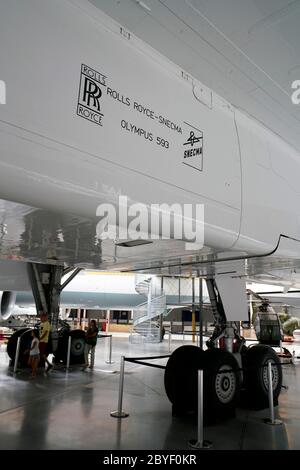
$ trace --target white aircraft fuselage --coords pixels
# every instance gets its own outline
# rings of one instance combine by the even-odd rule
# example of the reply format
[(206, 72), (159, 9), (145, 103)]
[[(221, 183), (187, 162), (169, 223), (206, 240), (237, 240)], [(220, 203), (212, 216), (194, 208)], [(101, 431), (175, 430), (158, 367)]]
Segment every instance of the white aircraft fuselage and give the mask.
[[(25, 2), (10, 1), (1, 5), (0, 26), (0, 48), (1, 78), (6, 84), (6, 105), (0, 105), (0, 161), (1, 235), (0, 254), (2, 259), (28, 261), (126, 271), (136, 270), (172, 274), (184, 273), (209, 275), (226, 272), (249, 276), (271, 272), (274, 266), (284, 271), (299, 268), (300, 232), (299, 217), (300, 197), (298, 181), (300, 166), (300, 154), (275, 134), (244, 114), (117, 24), (85, 0), (41, 2), (29, 0)], [(120, 246), (113, 240), (97, 239), (97, 208), (104, 203), (118, 204), (119, 195), (127, 195), (129, 203), (160, 204), (204, 204), (204, 247), (199, 250), (186, 250), (185, 240), (165, 239), (134, 247)]]
[[(87, 0), (11, 0), (0, 5), (0, 47), (1, 80), (5, 85), (5, 104), (0, 104), (0, 258), (14, 266), (10, 270), (13, 289), (1, 292), (0, 306), (2, 318), (7, 318), (19, 287), (28, 276), (38, 311), (50, 312), (52, 349), (58, 358), (62, 339), (59, 335), (58, 320), (61, 293), (66, 285), (60, 281), (72, 267), (93, 269), (205, 278), (216, 328), (206, 343), (209, 351), (182, 348), (174, 360), (170, 357), (165, 372), (166, 390), (176, 412), (197, 410), (197, 387), (190, 380), (200, 368), (212, 376), (207, 415), (233, 416), (241, 384), (239, 367), (252, 368), (255, 361), (260, 368), (271, 358), (277, 373), (273, 375), (274, 400), (278, 398), (282, 383), (281, 364), (271, 348), (245, 350), (237, 322), (249, 320), (245, 279), (271, 277), (274, 269), (285, 279), (300, 268), (299, 184), (300, 154), (279, 136), (235, 107), (107, 16)], [(160, 288), (160, 297), (152, 297), (152, 286), (141, 285), (148, 298), (135, 325), (145, 323), (166, 312), (165, 296)], [(152, 219), (152, 207), (165, 215), (174, 204), (188, 210), (178, 218), (184, 228), (178, 237), (178, 225), (169, 223), (169, 234), (164, 224)], [(257, 375), (256, 380), (246, 378), (249, 395), (261, 409), (267, 405), (266, 383)], [(196, 228), (193, 240), (183, 223), (192, 221)], [(223, 368), (232, 370), (223, 381), (217, 375)], [(13, 276), (22, 264), (26, 274)], [(113, 206), (116, 219), (106, 216)], [(70, 277), (79, 273), (77, 268)]]

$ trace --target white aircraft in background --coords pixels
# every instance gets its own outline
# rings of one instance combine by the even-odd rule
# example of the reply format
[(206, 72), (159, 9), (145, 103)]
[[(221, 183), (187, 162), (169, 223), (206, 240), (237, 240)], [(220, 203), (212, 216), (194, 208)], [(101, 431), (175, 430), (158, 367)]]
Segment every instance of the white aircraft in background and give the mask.
[[(61, 293), (67, 285), (60, 282), (64, 274), (76, 275), (79, 268), (163, 275), (187, 275), (205, 278), (215, 318), (216, 327), (205, 357), (197, 351), (197, 366), (208, 361), (211, 368), (235, 367), (236, 361), (253, 362), (259, 367), (271, 358), (276, 363), (272, 350), (252, 348), (242, 357), (243, 342), (235, 322), (248, 319), (245, 283), (248, 278), (268, 282), (274, 271), (288, 282), (300, 269), (299, 181), (300, 167), (300, 150), (298, 109), (291, 99), (291, 84), (299, 70), (299, 2), (220, 1), (172, 0), (121, 1), (81, 0), (11, 0), (0, 5), (0, 48), (1, 79), (6, 85), (6, 105), (0, 105), (0, 256), (10, 267), (12, 289), (2, 291), (1, 309), (12, 302), (11, 292), (19, 292), (28, 276), (37, 308), (51, 313), (54, 350), (57, 346), (56, 332)], [(204, 246), (200, 249), (190, 249), (188, 236), (163, 238), (163, 227), (142, 222), (136, 205), (133, 224), (147, 226), (141, 239), (106, 238), (96, 229), (103, 226), (103, 211), (99, 216), (99, 205), (110, 204), (117, 208), (122, 195), (132, 204), (157, 204), (204, 205), (204, 224), (193, 214), (190, 218), (204, 228)], [(208, 410), (227, 414), (234, 406), (239, 380), (237, 371), (228, 375), (225, 389), (222, 384), (210, 396)], [(187, 381), (170, 365), (171, 382), (185, 388), (193, 374), (186, 367)], [(273, 380), (275, 400), (281, 388), (281, 368), (276, 366)], [(129, 227), (119, 216), (111, 229), (119, 232)], [(261, 381), (257, 401), (264, 402), (266, 388)], [(186, 395), (184, 389), (179, 400), (178, 406), (185, 406)], [(27, 276), (18, 275), (22, 262)], [(215, 347), (221, 339), (224, 346), (222, 351)], [(247, 378), (250, 392), (254, 380)]]
[[(76, 308), (94, 310), (120, 310), (133, 309), (148, 299), (137, 290), (137, 283), (146, 276), (128, 273), (104, 272), (83, 270), (68, 284), (61, 294), (61, 317), (67, 313), (62, 310)], [(14, 268), (18, 267), (20, 280), (23, 288), (19, 291), (9, 291), (15, 278), (11, 279), (8, 275), (0, 278), (0, 282), (4, 290), (0, 294), (1, 298), (0, 323), (10, 318), (10, 316), (37, 315), (34, 299), (27, 274), (25, 263), (15, 263)], [(166, 298), (166, 306), (169, 310), (178, 307), (192, 308), (193, 300), (191, 279), (176, 278), (165, 278), (164, 291)], [(194, 303), (199, 305), (199, 285), (195, 285)], [(203, 296), (204, 302), (208, 302), (208, 292), (204, 285)], [(160, 284), (160, 278), (149, 275), (145, 277)], [(177, 286), (179, 281), (181, 285), (181, 293), (178, 297)], [(0, 262), (0, 267), (5, 262)]]

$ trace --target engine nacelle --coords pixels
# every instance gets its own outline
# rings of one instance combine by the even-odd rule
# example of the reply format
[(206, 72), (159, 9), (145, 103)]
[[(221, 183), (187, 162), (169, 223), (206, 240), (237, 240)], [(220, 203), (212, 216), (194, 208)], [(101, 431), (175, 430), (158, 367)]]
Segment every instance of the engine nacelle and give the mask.
[(11, 315), (15, 306), (16, 300), (16, 293), (11, 291), (0, 291), (0, 321), (7, 320)]

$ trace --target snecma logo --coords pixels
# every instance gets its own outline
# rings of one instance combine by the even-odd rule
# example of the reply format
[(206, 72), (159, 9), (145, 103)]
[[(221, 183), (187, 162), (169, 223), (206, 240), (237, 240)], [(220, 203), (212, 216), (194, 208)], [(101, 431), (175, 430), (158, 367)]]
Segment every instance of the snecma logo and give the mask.
[(6, 104), (6, 85), (4, 81), (2, 80), (0, 80), (0, 104)]

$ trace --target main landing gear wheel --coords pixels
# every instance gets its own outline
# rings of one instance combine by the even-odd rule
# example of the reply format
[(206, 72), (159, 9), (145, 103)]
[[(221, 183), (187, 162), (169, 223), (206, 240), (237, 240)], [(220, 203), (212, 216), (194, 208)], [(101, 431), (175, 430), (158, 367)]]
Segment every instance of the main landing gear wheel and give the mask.
[(239, 395), (240, 389), (240, 378), (237, 361), (231, 353), (217, 349), (213, 349), (203, 352), (200, 348), (193, 346), (182, 346), (174, 351), (167, 364), (165, 372), (165, 387), (167, 395), (173, 406), (173, 415), (179, 415), (184, 413), (197, 411), (198, 403), (198, 369), (204, 370), (204, 408), (204, 420), (205, 424), (211, 423), (221, 419), (227, 419), (235, 415), (235, 409)]
[(255, 345), (247, 350), (247, 352), (244, 357), (245, 378), (244, 382), (247, 401), (248, 406), (257, 410), (269, 407), (268, 398), (268, 361), (271, 360), (272, 366), (272, 376), (273, 392), (274, 406), (278, 405), (278, 397), (280, 393), (282, 385), (282, 368), (279, 360), (276, 354), (272, 348), (266, 345)]
[(69, 335), (71, 339), (70, 364), (84, 364), (85, 362), (84, 354), (85, 344), (85, 332), (81, 330), (75, 330), (69, 331), (64, 329), (59, 335), (58, 343), (58, 347), (54, 355), (54, 362), (57, 364), (61, 363), (65, 365), (67, 361), (68, 345)]
[(10, 366), (14, 364), (18, 338), (21, 337), (18, 363), (19, 367), (28, 367), (29, 354), (25, 354), (25, 351), (30, 349), (32, 340), (31, 333), (31, 329), (25, 328), (19, 330), (12, 334), (8, 341), (7, 348), (7, 353), (11, 360)]
[(167, 395), (173, 406), (173, 415), (180, 415), (189, 412), (193, 412), (197, 410), (198, 389), (198, 369), (204, 367), (204, 357), (205, 353), (198, 347), (189, 345), (180, 347), (173, 352), (167, 363), (164, 378), (165, 388)]
[(206, 423), (231, 418), (235, 416), (235, 409), (239, 398), (240, 388), (240, 377), (238, 364), (232, 353), (218, 349), (208, 349), (205, 353), (204, 397), (204, 419)]

